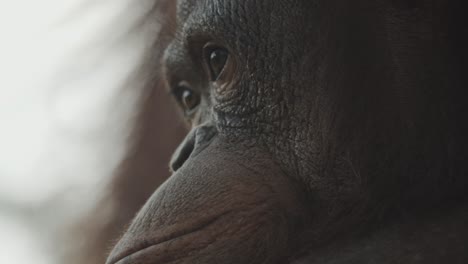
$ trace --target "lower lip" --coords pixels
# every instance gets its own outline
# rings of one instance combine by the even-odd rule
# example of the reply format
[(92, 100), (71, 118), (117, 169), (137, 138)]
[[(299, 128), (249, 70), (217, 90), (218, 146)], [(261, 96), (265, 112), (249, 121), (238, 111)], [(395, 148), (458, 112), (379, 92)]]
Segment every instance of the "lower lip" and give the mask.
[[(219, 218), (219, 216), (208, 221), (204, 221), (200, 224), (196, 225), (190, 224), (187, 226), (195, 226), (195, 228), (187, 228), (183, 231), (175, 232), (171, 235), (164, 238), (166, 239), (156, 239), (146, 247), (141, 247), (141, 249), (133, 248), (136, 250), (128, 250), (123, 254), (115, 254), (120, 257), (110, 258), (109, 264), (144, 264), (163, 263), (168, 261), (172, 261), (191, 251), (199, 248), (206, 244), (216, 240), (215, 231), (214, 233), (204, 230), (211, 227), (214, 222), (216, 222)], [(129, 243), (133, 245), (137, 243)], [(205, 232), (201, 235), (199, 234)]]

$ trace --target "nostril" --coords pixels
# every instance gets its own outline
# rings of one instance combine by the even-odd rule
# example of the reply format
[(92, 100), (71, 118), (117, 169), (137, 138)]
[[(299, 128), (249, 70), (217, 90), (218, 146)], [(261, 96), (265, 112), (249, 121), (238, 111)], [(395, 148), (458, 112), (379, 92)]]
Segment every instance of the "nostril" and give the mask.
[(176, 150), (172, 157), (170, 164), (170, 169), (171, 167), (172, 172), (174, 172), (181, 168), (188, 159), (194, 150), (195, 144), (195, 138), (194, 133), (190, 133)]

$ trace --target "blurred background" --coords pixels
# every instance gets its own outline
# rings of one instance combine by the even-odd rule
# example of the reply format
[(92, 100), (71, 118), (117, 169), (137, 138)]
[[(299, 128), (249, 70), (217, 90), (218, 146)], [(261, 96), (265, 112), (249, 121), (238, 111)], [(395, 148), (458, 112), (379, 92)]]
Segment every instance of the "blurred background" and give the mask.
[(123, 229), (146, 199), (168, 175), (168, 161), (171, 153), (185, 132), (168, 100), (166, 93), (157, 85), (149, 89), (142, 85), (144, 77), (139, 71), (158, 32), (158, 23), (147, 22), (159, 14), (150, 14), (154, 1), (106, 0), (95, 1), (87, 0), (17, 0), (13, 1), (0, 1), (0, 247), (0, 263), (20, 264), (27, 263), (44, 264), (67, 263), (103, 263), (105, 256)]

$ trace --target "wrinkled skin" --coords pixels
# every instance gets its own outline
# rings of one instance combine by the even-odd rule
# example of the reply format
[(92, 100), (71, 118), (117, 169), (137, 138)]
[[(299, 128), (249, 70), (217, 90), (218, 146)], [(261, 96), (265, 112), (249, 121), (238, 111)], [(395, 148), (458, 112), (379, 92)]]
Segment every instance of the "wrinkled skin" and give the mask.
[[(163, 57), (168, 90), (182, 83), (200, 98), (179, 101), (179, 106), (196, 106), (185, 113), (192, 129), (175, 154), (172, 163), (173, 175), (149, 199), (109, 257), (108, 263), (353, 263), (468, 263), (468, 188), (467, 165), (468, 160), (466, 87), (467, 45), (463, 1), (337, 0), (274, 0), (182, 0), (177, 3), (177, 29)], [(229, 53), (215, 77), (210, 57), (213, 46)]]

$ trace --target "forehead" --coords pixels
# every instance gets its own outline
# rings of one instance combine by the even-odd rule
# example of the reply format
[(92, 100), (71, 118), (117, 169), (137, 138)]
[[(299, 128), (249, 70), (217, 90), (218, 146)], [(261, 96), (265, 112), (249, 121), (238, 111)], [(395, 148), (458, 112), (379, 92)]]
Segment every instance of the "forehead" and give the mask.
[(184, 23), (187, 19), (197, 3), (199, 4), (203, 4), (203, 2), (207, 2), (204, 0), (177, 0), (177, 20), (182, 23)]
[(306, 0), (283, 0), (279, 1), (249, 0), (177, 0), (177, 22), (179, 29), (186, 27), (193, 27), (193, 24), (205, 26), (210, 25), (204, 29), (214, 30), (219, 29), (227, 31), (233, 30), (238, 31), (249, 31), (258, 34), (260, 30), (269, 33), (279, 30), (288, 34), (294, 33), (289, 29), (296, 29), (301, 28), (310, 21), (305, 21), (315, 17), (316, 1)]

